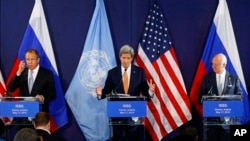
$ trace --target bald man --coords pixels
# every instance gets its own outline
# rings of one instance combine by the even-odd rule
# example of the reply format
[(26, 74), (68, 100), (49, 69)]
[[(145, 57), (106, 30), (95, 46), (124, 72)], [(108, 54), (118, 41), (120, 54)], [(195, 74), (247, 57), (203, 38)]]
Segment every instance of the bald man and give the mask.
[(226, 70), (227, 60), (226, 56), (224, 54), (218, 53), (220, 54), (216, 54), (213, 58), (212, 63), (213, 72), (211, 72), (203, 76), (202, 82), (199, 94), (199, 102), (201, 102), (202, 98), (202, 96), (207, 95), (214, 95), (218, 96), (223, 95), (235, 95), (235, 94), (239, 95), (243, 92), (242, 91), (240, 87), (240, 82), (239, 77), (230, 73)]
[[(240, 82), (239, 77), (230, 73), (226, 70), (227, 60), (226, 56), (224, 54), (220, 53), (214, 56), (212, 60), (212, 66), (213, 72), (211, 72), (207, 74), (203, 77), (198, 99), (201, 104), (202, 102), (202, 96), (207, 95), (215, 96), (236, 95), (241, 95), (242, 91), (240, 87)], [(207, 126), (207, 140), (209, 140), (214, 141), (212, 140), (221, 141), (225, 141), (229, 139), (229, 132), (228, 130), (224, 130), (224, 127), (220, 126), (213, 126), (209, 125), (211, 126)], [(220, 124), (225, 123), (225, 119), (218, 117), (209, 117), (211, 118), (207, 118), (207, 122), (209, 122), (213, 124)]]

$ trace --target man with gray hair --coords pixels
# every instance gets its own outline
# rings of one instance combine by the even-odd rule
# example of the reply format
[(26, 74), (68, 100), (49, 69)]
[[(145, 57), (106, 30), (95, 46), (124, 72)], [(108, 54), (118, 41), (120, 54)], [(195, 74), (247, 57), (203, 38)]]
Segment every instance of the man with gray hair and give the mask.
[[(203, 98), (202, 98), (204, 95), (213, 96), (238, 95), (242, 95), (242, 91), (240, 85), (240, 81), (238, 77), (239, 76), (234, 75), (226, 70), (227, 60), (226, 56), (222, 53), (218, 53), (213, 57), (212, 62), (212, 66), (213, 72), (211, 72), (207, 74), (203, 77), (199, 94), (199, 98), (198, 99), (201, 104), (202, 104)], [(221, 118), (219, 117), (209, 117), (206, 122), (215, 125), (215, 126), (209, 125), (211, 126), (207, 126), (207, 128), (205, 140), (210, 141), (216, 140), (217, 141), (225, 141), (229, 140), (229, 135), (228, 130), (224, 130), (221, 126), (216, 126), (222, 124), (226, 124), (230, 118), (228, 117)]]
[[(108, 71), (108, 75), (103, 90), (101, 85), (96, 88), (96, 92), (98, 99), (102, 99), (106, 98), (106, 95), (111, 93), (118, 94), (123, 94), (133, 96), (140, 96), (142, 92), (143, 96), (145, 96), (151, 98), (154, 94), (155, 88), (155, 84), (152, 83), (152, 80), (150, 80), (149, 85), (147, 81), (145, 73), (143, 69), (137, 66), (132, 64), (132, 61), (134, 57), (134, 51), (132, 47), (128, 45), (123, 45), (125, 46), (122, 46), (119, 53), (121, 65), (119, 65), (112, 69)], [(120, 126), (116, 125), (114, 126), (113, 127), (113, 136), (112, 141), (123, 141), (127, 140), (132, 141), (139, 141), (142, 135), (140, 134), (139, 130), (139, 126), (120, 125)], [(122, 119), (124, 122), (124, 118), (116, 118), (118, 119), (113, 118), (112, 120), (118, 120)]]

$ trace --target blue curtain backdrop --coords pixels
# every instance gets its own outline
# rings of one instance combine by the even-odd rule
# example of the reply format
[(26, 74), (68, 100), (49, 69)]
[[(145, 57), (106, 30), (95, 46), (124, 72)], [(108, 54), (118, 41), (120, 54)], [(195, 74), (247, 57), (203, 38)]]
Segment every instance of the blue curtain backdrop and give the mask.
[[(169, 30), (175, 49), (176, 55), (178, 59), (182, 75), (188, 92), (189, 92), (194, 78), (199, 61), (201, 57), (212, 21), (218, 4), (218, 0), (158, 0), (168, 23)], [(66, 91), (75, 72), (81, 55), (91, 19), (95, 6), (95, 0), (42, 0), (43, 6), (52, 42), (54, 53), (57, 63), (59, 74), (61, 78), (63, 90)], [(138, 43), (142, 33), (145, 21), (152, 0), (104, 0), (105, 4), (117, 60), (119, 64), (118, 51), (123, 44), (130, 44), (137, 50)], [(0, 7), (0, 66), (4, 79), (6, 79), (21, 43), (35, 0), (0, 0)], [(248, 91), (250, 90), (250, 65), (249, 61), (250, 43), (250, 0), (227, 0), (228, 5), (234, 30), (242, 67)], [(59, 130), (58, 134), (62, 135), (66, 138), (72, 140), (85, 140), (71, 113), (69, 124)], [(196, 117), (192, 122), (195, 126), (200, 126)]]

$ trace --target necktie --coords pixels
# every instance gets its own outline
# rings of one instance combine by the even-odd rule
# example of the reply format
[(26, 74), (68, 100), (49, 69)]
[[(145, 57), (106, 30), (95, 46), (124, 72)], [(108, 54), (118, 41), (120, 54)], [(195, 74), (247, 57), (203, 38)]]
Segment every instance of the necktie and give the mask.
[(29, 92), (30, 94), (33, 86), (34, 80), (33, 75), (33, 71), (31, 69), (30, 74), (28, 85), (29, 89)]
[(126, 71), (125, 71), (124, 75), (123, 78), (124, 76), (123, 81), (123, 85), (125, 94), (129, 93), (128, 92), (128, 75)]
[(218, 84), (218, 94), (221, 95), (222, 95), (222, 82), (221, 78), (222, 80), (221, 75), (219, 75), (218, 79), (219, 77)]

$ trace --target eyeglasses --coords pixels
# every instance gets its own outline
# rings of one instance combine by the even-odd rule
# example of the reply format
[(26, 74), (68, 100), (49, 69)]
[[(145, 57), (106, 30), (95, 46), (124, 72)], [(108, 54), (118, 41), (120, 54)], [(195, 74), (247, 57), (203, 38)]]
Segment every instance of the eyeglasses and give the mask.
[(212, 63), (212, 66), (217, 67), (218, 66), (222, 66), (224, 64), (222, 63)]

